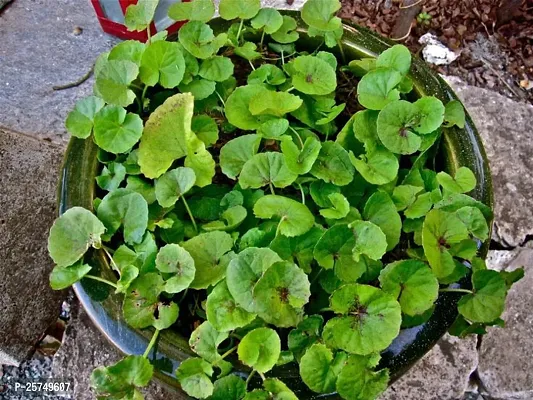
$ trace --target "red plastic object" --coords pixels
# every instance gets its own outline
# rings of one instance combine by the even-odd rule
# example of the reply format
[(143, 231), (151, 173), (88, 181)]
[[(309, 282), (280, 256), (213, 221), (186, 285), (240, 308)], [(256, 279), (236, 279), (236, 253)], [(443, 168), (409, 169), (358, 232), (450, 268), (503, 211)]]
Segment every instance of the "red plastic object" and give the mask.
[[(136, 0), (90, 0), (94, 8), (103, 31), (123, 39), (133, 39), (145, 42), (148, 38), (147, 30), (143, 31), (129, 31), (124, 24), (124, 20), (127, 7), (138, 2)], [(170, 34), (178, 30), (186, 21), (173, 21), (167, 16), (168, 8), (173, 4), (180, 1), (191, 1), (189, 0), (160, 0), (154, 19), (150, 27), (150, 31), (152, 35), (160, 31), (165, 30)]]

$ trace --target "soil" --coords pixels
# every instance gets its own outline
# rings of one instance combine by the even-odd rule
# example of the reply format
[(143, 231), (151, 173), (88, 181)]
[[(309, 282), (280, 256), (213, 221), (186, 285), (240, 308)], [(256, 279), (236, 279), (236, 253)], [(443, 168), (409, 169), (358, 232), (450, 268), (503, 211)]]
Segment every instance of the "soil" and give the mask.
[[(415, 4), (422, 4), (421, 13), (427, 13), (430, 17), (425, 21), (413, 19), (411, 30), (405, 39), (399, 42), (406, 44), (413, 52), (418, 53), (422, 47), (418, 42), (419, 37), (429, 32), (434, 34), (446, 46), (460, 55), (457, 60), (446, 66), (433, 66), (434, 69), (443, 74), (459, 76), (469, 84), (494, 90), (514, 99), (533, 103), (533, 0), (421, 0)], [(342, 0), (341, 17), (374, 30), (388, 37), (392, 37), (392, 32), (398, 18), (402, 1), (407, 5), (409, 0)]]

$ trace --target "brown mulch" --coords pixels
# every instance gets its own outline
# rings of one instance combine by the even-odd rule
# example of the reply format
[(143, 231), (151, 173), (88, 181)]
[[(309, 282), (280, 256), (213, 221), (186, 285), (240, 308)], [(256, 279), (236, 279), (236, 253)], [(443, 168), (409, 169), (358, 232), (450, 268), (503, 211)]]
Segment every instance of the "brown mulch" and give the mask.
[[(432, 18), (425, 24), (414, 19), (412, 28), (407, 38), (400, 42), (407, 45), (414, 53), (422, 50), (418, 40), (421, 35), (430, 32), (437, 36), (439, 40), (451, 49), (460, 54), (459, 58), (448, 66), (434, 67), (439, 72), (460, 77), (470, 84), (495, 90), (515, 99), (533, 102), (533, 0), (421, 0), (422, 12), (428, 13)], [(341, 17), (367, 27), (390, 38), (398, 17), (403, 0), (342, 0)]]

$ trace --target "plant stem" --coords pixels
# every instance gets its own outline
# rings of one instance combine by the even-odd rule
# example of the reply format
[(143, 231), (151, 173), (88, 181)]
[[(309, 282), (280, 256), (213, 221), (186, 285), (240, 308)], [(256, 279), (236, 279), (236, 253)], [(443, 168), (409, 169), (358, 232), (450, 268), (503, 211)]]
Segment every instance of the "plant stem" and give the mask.
[(284, 216), (281, 218), (276, 230), (275, 237), (278, 237), (279, 236), (281, 232), (280, 231), (281, 223), (287, 218)]
[(289, 129), (295, 134), (298, 139), (300, 144), (302, 148), (304, 147), (304, 143), (302, 139), (301, 138), (301, 137), (297, 131), (289, 125)]
[(284, 52), (285, 51), (281, 50), (281, 56), (282, 64), (284, 67), (285, 63), (284, 56)]
[(245, 384), (247, 389), (249, 383), (251, 379), (257, 371), (256, 370), (252, 370), (252, 371), (247, 378)]
[(156, 330), (151, 339), (143, 355), (144, 358), (147, 358), (155, 343), (159, 335), (160, 331), (161, 330), (157, 329)]
[(339, 48), (341, 54), (342, 60), (343, 58), (343, 63), (346, 64), (346, 58), (344, 50), (342, 44), (340, 40), (337, 40), (337, 44)]
[(300, 190), (301, 194), (301, 201), (304, 206), (305, 204), (305, 196), (303, 188), (301, 184), (297, 182), (297, 184)]
[(198, 230), (196, 222), (193, 216), (186, 200), (184, 196), (181, 196), (182, 199), (187, 212), (188, 213), (196, 233)]
[(90, 275), (86, 275), (82, 277), (105, 283), (114, 288), (117, 289), (117, 285), (114, 283), (108, 280), (97, 276)]
[(179, 304), (183, 301), (186, 296), (188, 292), (188, 288), (185, 290), (184, 290), (182, 295), (179, 301), (178, 300), (178, 304)]
[(225, 108), (225, 103), (223, 99), (220, 94), (216, 91), (215, 92), (216, 94), (219, 99)]
[(255, 68), (252, 62), (249, 60), (249, 63), (252, 69), (255, 71)]
[(332, 308), (326, 307), (319, 310), (320, 314), (322, 312), (329, 312), (334, 310), (330, 309)]
[(144, 103), (146, 92), (148, 88), (148, 85), (145, 85), (142, 92), (141, 98), (141, 102), (143, 106), (143, 110), (144, 108)]
[(111, 254), (110, 254), (105, 246), (102, 246), (102, 248), (106, 254), (109, 259), (111, 265), (116, 271), (120, 273), (120, 270), (114, 261)]
[(262, 52), (263, 43), (265, 35), (265, 31), (263, 27), (262, 35), (260, 41), (260, 49)]
[(275, 195), (275, 191), (273, 186), (271, 182), (269, 182), (269, 187), (272, 194)]
[(288, 93), (295, 89), (293, 85), (292, 87), (291, 87), (284, 92)]
[(258, 373), (264, 382), (266, 379), (266, 378), (264, 374), (258, 371)]
[(129, 87), (139, 90), (141, 90), (142, 92), (143, 88), (135, 84), (131, 83), (130, 82)]
[(240, 36), (243, 26), (244, 21), (245, 20), (241, 19), (239, 27), (237, 34), (237, 44), (241, 43), (240, 42)]
[(230, 355), (231, 354), (236, 350), (237, 350), (238, 346), (234, 346), (223, 354), (221, 355), (221, 359), (223, 359)]
[(464, 293), (470, 294), (474, 293), (470, 290), (458, 288), (443, 288), (445, 289), (440, 289), (439, 292), (449, 292)]
[(317, 280), (320, 275), (324, 270), (322, 267), (313, 278), (311, 282), (309, 283), (312, 284)]

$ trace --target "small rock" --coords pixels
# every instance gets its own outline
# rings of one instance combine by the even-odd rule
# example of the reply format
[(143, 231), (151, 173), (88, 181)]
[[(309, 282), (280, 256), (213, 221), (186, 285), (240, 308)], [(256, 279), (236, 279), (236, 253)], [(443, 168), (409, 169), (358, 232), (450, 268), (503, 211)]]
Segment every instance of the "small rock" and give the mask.
[(440, 42), (438, 40), (434, 35), (430, 33), (426, 33), (419, 38), (419, 43), (425, 45), (422, 51), (423, 58), (426, 62), (437, 65), (447, 65), (449, 64), (458, 58), (458, 54), (457, 54), (450, 50)]
[(73, 35), (78, 36), (82, 34), (83, 30), (81, 27), (77, 26), (73, 29)]

